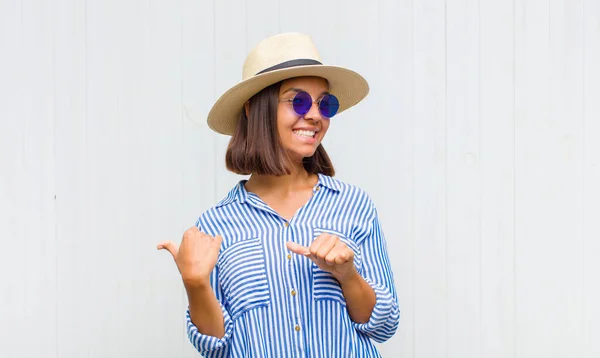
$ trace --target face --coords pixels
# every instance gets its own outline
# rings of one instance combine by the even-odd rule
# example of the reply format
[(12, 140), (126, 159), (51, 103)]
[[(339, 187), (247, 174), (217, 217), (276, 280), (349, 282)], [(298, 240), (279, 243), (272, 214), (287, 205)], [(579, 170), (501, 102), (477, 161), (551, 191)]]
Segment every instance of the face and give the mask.
[(305, 115), (301, 116), (294, 111), (292, 103), (287, 101), (293, 99), (295, 94), (301, 91), (307, 92), (312, 98), (316, 102), (324, 95), (328, 93), (329, 88), (328, 83), (325, 79), (316, 77), (302, 77), (283, 81), (280, 88), (279, 95), (279, 102), (277, 116), (277, 126), (282, 146), (293, 159), (300, 161), (304, 158), (312, 156), (323, 139), (330, 125), (330, 120), (322, 116), (319, 110), (317, 103), (313, 103), (310, 109)]

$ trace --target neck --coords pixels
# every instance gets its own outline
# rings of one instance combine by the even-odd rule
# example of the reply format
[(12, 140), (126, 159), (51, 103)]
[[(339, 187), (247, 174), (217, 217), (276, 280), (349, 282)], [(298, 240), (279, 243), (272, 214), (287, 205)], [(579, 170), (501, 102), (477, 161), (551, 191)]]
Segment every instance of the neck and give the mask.
[(314, 186), (317, 180), (317, 176), (306, 171), (303, 166), (298, 167), (294, 167), (290, 174), (282, 176), (252, 174), (251, 176), (246, 184), (246, 189), (255, 192), (263, 192), (267, 191), (272, 194), (285, 196), (286, 194)]

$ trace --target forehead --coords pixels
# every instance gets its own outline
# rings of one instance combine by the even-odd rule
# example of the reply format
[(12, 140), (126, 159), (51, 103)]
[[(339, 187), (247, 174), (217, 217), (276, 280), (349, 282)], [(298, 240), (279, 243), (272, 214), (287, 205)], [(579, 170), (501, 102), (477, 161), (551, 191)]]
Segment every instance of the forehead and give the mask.
[(328, 81), (323, 78), (317, 77), (298, 77), (296, 78), (288, 79), (282, 82), (280, 89), (280, 93), (284, 92), (291, 88), (301, 89), (310, 93), (311, 92), (322, 93), (320, 92), (328, 91), (329, 89)]

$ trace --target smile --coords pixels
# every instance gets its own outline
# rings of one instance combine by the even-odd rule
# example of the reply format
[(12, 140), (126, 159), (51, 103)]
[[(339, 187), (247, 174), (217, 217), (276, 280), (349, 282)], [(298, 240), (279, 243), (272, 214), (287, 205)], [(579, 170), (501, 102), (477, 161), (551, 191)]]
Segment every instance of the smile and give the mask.
[(294, 130), (293, 133), (299, 136), (311, 138), (314, 138), (316, 133), (317, 132), (305, 130)]

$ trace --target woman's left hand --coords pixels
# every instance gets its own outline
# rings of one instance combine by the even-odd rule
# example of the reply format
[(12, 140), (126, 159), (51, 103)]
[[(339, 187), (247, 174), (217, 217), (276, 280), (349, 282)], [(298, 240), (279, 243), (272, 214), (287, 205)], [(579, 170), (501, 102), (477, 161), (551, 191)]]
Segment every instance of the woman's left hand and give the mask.
[(341, 283), (345, 280), (352, 277), (357, 274), (354, 264), (354, 253), (339, 237), (327, 233), (323, 233), (314, 240), (309, 247), (302, 246), (292, 242), (287, 242), (287, 248), (294, 253), (308, 257), (321, 269), (330, 273)]

